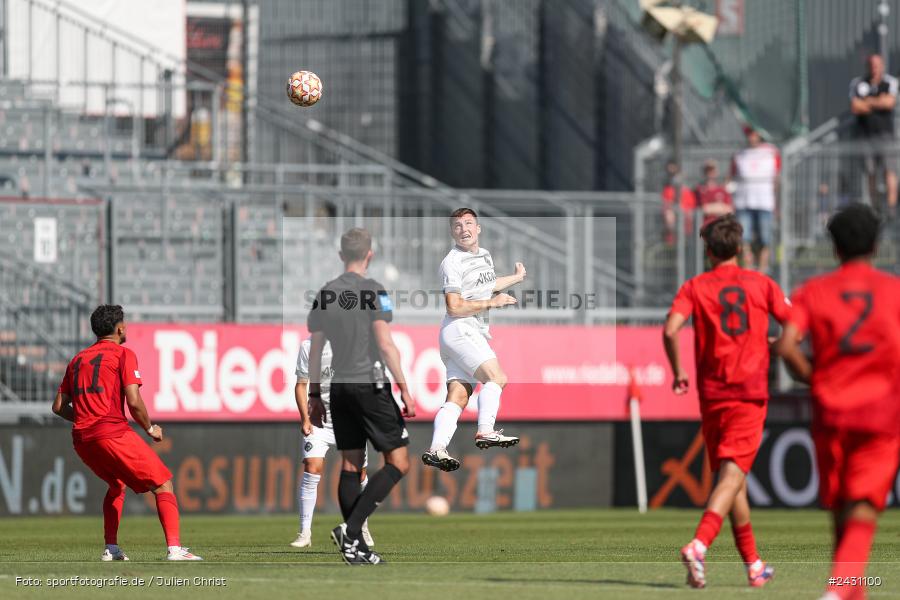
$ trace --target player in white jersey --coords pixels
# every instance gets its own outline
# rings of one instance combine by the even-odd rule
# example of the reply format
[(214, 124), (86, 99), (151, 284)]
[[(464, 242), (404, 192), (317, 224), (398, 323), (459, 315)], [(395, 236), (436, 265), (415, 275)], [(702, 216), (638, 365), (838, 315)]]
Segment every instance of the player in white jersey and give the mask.
[(421, 456), (424, 464), (449, 472), (458, 469), (461, 463), (446, 451), (457, 426), (457, 421), (478, 383), (483, 384), (478, 398), (478, 424), (475, 443), (481, 450), (493, 446), (508, 447), (519, 443), (517, 437), (503, 435), (502, 430), (495, 430), (495, 423), (500, 404), (500, 396), (507, 382), (507, 378), (489, 344), (488, 310), (516, 303), (516, 299), (502, 291), (524, 280), (526, 273), (523, 263), (516, 263), (515, 274), (497, 278), (489, 251), (479, 246), (478, 240), (481, 229), (474, 210), (462, 207), (450, 215), (451, 232), (455, 245), (441, 264), (441, 277), (447, 312), (441, 327), (439, 342), (441, 356), (447, 371), (447, 400), (435, 416), (433, 440), (430, 449)]
[[(310, 414), (308, 400), (309, 366), (310, 339), (305, 339), (301, 345), (297, 360), (296, 369), (297, 382), (295, 388), (295, 397), (302, 421), (303, 445), (303, 475), (298, 489), (300, 518), (300, 528), (296, 540), (290, 545), (299, 548), (311, 546), (311, 525), (317, 499), (317, 490), (324, 467), (324, 459), (329, 450), (336, 447), (330, 411), (330, 387), (333, 371), (331, 366), (332, 354), (330, 343), (326, 341), (322, 354), (320, 388), (323, 412)], [(365, 542), (371, 547), (374, 543), (369, 532), (367, 523), (364, 523), (362, 532)], [(366, 468), (367, 456), (360, 474), (361, 484), (364, 489), (367, 482)]]

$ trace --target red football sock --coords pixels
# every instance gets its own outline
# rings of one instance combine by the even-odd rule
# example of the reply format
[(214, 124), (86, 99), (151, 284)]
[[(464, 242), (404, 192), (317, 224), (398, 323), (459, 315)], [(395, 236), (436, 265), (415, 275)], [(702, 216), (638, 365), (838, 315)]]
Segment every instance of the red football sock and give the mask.
[[(848, 519), (844, 524), (843, 533), (835, 551), (832, 569), (832, 577), (844, 580), (849, 577), (860, 577), (864, 575), (871, 547), (876, 529), (876, 523), (872, 521), (865, 521), (857, 519)], [(833, 585), (827, 588), (841, 597), (851, 597), (862, 592), (862, 588), (845, 585), (841, 586)]]
[(759, 557), (756, 546), (751, 524), (749, 522), (742, 526), (736, 526), (732, 525), (732, 529), (736, 546), (745, 564), (750, 565), (757, 561)]
[(174, 494), (169, 492), (160, 492), (156, 494), (156, 502), (159, 519), (165, 534), (167, 546), (180, 546), (179, 531), (179, 512), (176, 498)]
[(834, 531), (833, 549), (833, 553), (836, 553), (844, 534), (844, 524), (843, 523), (839, 524), (835, 524)]
[(125, 488), (116, 488), (110, 487), (103, 501), (104, 532), (105, 542), (107, 544), (117, 545), (117, 533), (122, 513), (125, 496)]
[(723, 517), (715, 512), (707, 509), (703, 514), (695, 533), (694, 537), (708, 548), (719, 533), (723, 521)]

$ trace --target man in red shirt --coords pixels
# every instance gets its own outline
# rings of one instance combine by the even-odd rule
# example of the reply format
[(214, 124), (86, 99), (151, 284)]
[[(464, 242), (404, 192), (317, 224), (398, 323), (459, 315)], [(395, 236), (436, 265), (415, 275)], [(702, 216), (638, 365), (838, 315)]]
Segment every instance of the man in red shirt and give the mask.
[(711, 159), (705, 162), (703, 166), (704, 181), (697, 186), (695, 193), (696, 201), (702, 211), (703, 217), (702, 227), (704, 227), (719, 217), (735, 212), (731, 195), (719, 181), (718, 165), (715, 160)]
[(725, 215), (703, 229), (706, 252), (713, 269), (693, 278), (682, 286), (673, 302), (664, 330), (664, 346), (674, 374), (673, 390), (680, 395), (688, 390), (689, 377), (681, 365), (677, 332), (693, 316), (698, 386), (704, 438), (711, 467), (718, 477), (694, 537), (680, 552), (688, 573), (688, 584), (696, 588), (705, 587), (705, 553), (720, 531), (724, 515), (729, 514), (736, 544), (746, 566), (749, 584), (755, 588), (766, 584), (773, 576), (775, 570), (759, 559), (751, 526), (746, 478), (760, 446), (767, 407), (769, 354), (768, 339), (769, 314), (783, 323), (790, 312), (789, 302), (775, 282), (760, 273), (738, 267), (737, 258), (741, 251), (743, 229), (733, 215)]
[(86, 465), (110, 486), (103, 502), (104, 530), (106, 549), (100, 559), (104, 561), (129, 560), (117, 544), (117, 534), (123, 506), (126, 485), (137, 493), (154, 492), (158, 515), (164, 531), (168, 550), (167, 560), (202, 560), (180, 545), (178, 507), (171, 480), (172, 474), (159, 457), (129, 426), (124, 411), (126, 401), (133, 418), (156, 443), (163, 439), (161, 426), (152, 425), (139, 391), (142, 382), (135, 354), (121, 345), (126, 341), (126, 328), (122, 306), (101, 305), (91, 314), (91, 327), (98, 339), (96, 343), (78, 353), (69, 364), (52, 407), (54, 413), (74, 423), (72, 434), (75, 451)]
[[(871, 207), (855, 203), (837, 213), (827, 224), (841, 265), (836, 271), (809, 280), (794, 293), (794, 309), (776, 348), (796, 378), (811, 384), (814, 409), (812, 427), (819, 473), (821, 504), (833, 513), (835, 541), (831, 582), (824, 598), (864, 597), (864, 590), (855, 579), (863, 576), (874, 536), (878, 514), (884, 509), (898, 466), (900, 451), (900, 278), (874, 269), (871, 264), (881, 223)], [(802, 338), (808, 334), (815, 359), (813, 366), (798, 346)]]
[[(662, 191), (661, 196), (663, 203), (663, 216), (665, 231), (665, 243), (672, 246), (676, 240), (676, 227), (677, 217), (675, 207), (676, 203), (675, 199), (677, 194), (679, 198), (678, 205), (684, 216), (683, 227), (684, 234), (688, 236), (693, 235), (693, 215), (697, 205), (697, 201), (693, 191), (688, 186), (683, 184), (679, 166), (673, 161), (668, 161), (666, 168), (668, 180)], [(675, 191), (680, 189), (680, 192)]]

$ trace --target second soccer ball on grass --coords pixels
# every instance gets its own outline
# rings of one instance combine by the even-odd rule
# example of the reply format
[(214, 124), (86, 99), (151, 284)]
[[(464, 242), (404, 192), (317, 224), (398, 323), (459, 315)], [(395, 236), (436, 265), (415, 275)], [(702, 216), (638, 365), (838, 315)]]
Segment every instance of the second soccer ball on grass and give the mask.
[(446, 498), (439, 496), (430, 496), (425, 503), (425, 507), (428, 514), (432, 516), (446, 516), (450, 510), (450, 505)]

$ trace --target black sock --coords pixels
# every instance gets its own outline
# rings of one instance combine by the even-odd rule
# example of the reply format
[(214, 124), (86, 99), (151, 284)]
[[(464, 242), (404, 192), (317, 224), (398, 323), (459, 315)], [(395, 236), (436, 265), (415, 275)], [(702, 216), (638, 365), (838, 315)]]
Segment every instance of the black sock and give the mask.
[(338, 499), (342, 515), (345, 521), (348, 520), (352, 512), (354, 505), (359, 497), (361, 489), (360, 478), (360, 474), (357, 472), (342, 470), (340, 475), (338, 491)]
[(353, 509), (351, 515), (346, 519), (348, 536), (354, 539), (360, 538), (363, 523), (376, 509), (379, 504), (387, 497), (395, 485), (402, 479), (403, 475), (397, 468), (390, 464), (386, 464), (383, 468), (372, 476)]

